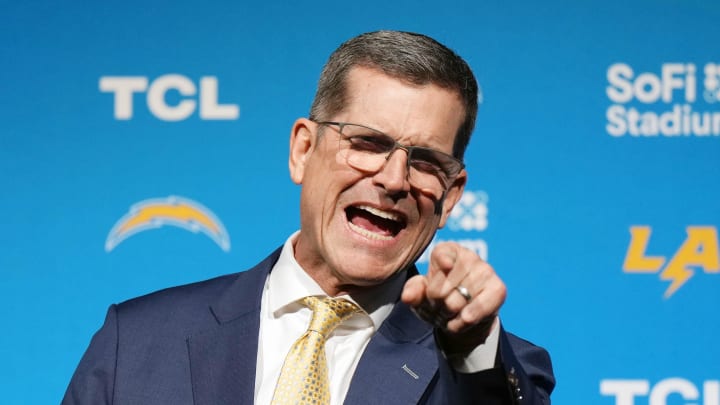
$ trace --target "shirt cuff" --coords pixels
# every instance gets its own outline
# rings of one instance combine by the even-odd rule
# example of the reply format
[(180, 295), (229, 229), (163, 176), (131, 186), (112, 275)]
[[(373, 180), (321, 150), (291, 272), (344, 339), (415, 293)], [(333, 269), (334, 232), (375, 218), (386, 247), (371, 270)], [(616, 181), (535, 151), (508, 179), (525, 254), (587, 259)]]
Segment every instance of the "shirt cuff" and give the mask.
[(448, 360), (451, 366), (457, 371), (463, 373), (474, 373), (493, 368), (495, 364), (499, 339), (500, 327), (499, 318), (495, 318), (490, 332), (485, 342), (477, 347), (466, 356), (451, 356)]

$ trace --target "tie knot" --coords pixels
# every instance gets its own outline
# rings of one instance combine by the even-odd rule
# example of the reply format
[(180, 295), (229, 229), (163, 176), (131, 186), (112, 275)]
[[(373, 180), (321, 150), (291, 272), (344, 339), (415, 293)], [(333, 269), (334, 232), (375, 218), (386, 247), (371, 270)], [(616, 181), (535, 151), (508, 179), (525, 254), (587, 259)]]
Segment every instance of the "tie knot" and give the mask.
[(303, 303), (313, 311), (312, 318), (308, 329), (315, 331), (326, 337), (344, 320), (351, 316), (353, 313), (361, 311), (359, 307), (350, 301), (343, 299), (337, 299), (328, 297), (320, 298), (312, 296), (308, 296), (303, 299)]

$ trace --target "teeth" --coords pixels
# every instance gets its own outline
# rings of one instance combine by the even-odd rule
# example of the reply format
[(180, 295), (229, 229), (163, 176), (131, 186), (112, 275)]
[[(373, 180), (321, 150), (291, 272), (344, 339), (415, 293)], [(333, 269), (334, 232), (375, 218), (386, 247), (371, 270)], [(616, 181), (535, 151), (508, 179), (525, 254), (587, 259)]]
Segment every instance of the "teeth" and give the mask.
[(372, 232), (366, 229), (360, 227), (356, 225), (349, 221), (349, 227), (356, 232), (370, 239), (379, 240), (391, 240), (393, 237), (389, 235), (384, 235)]
[(379, 217), (395, 221), (400, 221), (400, 217), (398, 215), (377, 209), (372, 207), (366, 206), (358, 206), (357, 208), (370, 212), (370, 213)]

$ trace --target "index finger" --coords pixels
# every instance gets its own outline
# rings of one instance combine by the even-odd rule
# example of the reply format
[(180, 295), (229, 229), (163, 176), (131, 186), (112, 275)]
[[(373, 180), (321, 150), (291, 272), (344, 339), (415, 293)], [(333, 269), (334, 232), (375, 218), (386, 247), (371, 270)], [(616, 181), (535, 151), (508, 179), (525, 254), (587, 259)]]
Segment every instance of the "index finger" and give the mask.
[(454, 243), (445, 243), (436, 247), (431, 254), (430, 264), (428, 270), (428, 296), (432, 299), (445, 299), (457, 287), (468, 274), (467, 261), (462, 259), (463, 254), (462, 247)]
[(428, 269), (428, 274), (439, 271), (446, 274), (452, 270), (459, 256), (459, 246), (454, 243), (448, 242), (444, 242), (435, 246), (431, 253)]

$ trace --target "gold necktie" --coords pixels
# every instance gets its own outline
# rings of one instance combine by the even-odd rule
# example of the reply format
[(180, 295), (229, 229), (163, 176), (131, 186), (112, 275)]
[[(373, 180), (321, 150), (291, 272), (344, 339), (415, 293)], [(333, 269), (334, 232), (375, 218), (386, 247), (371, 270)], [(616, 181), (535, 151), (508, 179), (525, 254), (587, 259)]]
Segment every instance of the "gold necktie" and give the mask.
[(329, 297), (321, 298), (310, 296), (303, 299), (302, 303), (313, 310), (312, 318), (306, 332), (295, 342), (286, 358), (273, 396), (272, 405), (280, 405), (329, 404), (330, 398), (325, 349), (325, 344), (327, 337), (341, 322), (360, 310), (355, 304), (343, 299), (334, 299)]

